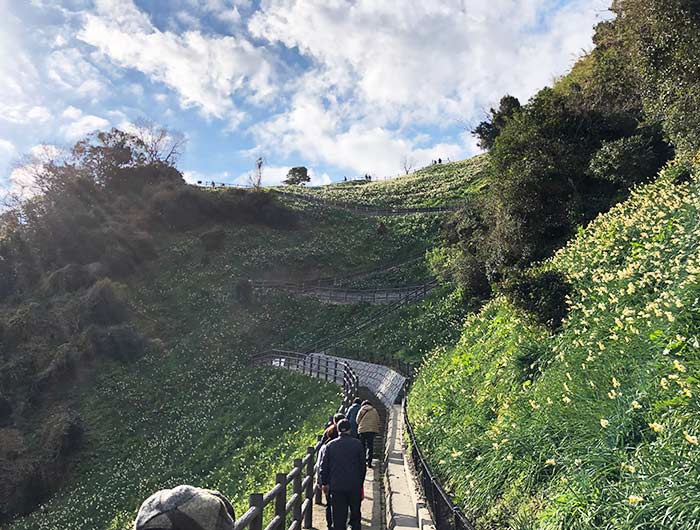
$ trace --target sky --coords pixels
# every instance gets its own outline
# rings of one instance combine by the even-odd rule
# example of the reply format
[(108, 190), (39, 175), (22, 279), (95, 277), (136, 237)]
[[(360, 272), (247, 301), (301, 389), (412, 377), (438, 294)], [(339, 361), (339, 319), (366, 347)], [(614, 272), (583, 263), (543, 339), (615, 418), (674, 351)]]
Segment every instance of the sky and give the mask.
[(0, 189), (11, 189), (27, 173), (18, 168), (23, 154), (69, 147), (91, 131), (118, 127), (126, 130), (142, 118), (184, 133), (187, 140), (186, 152), (178, 165), (188, 181), (245, 183), (259, 155), (264, 158), (263, 183), (280, 183), (291, 166), (307, 166), (314, 185), (370, 174), (375, 178), (389, 178), (402, 172), (405, 160), (416, 169), (436, 159), (457, 160), (479, 153), (470, 131), (506, 93), (525, 101), (567, 71), (578, 57), (592, 48), (593, 25), (609, 16), (607, 0), (0, 0)]

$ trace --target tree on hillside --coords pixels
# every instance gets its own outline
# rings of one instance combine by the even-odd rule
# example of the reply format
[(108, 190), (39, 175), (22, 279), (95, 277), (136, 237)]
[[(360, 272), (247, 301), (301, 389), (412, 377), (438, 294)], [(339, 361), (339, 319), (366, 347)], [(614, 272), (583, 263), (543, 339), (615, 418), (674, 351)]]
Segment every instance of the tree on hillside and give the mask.
[(261, 188), (264, 162), (264, 157), (260, 156), (256, 159), (255, 168), (248, 178), (248, 182), (251, 187), (256, 191)]
[(287, 185), (302, 185), (306, 183), (311, 181), (307, 168), (303, 166), (293, 167), (289, 170), (286, 179), (282, 182)]
[(180, 131), (173, 131), (144, 118), (136, 121), (133, 133), (141, 142), (145, 151), (146, 159), (146, 163), (156, 163), (158, 162), (172, 166), (176, 165), (183, 153), (186, 145), (186, 138)]
[(481, 149), (490, 150), (501, 131), (505, 126), (507, 122), (514, 114), (520, 110), (521, 104), (517, 98), (506, 94), (500, 101), (498, 110), (491, 108), (489, 112), (490, 116), (486, 120), (481, 122), (471, 133), (479, 139), (478, 144)]
[(407, 176), (413, 169), (415, 163), (413, 159), (408, 156), (410, 155), (405, 155), (402, 159), (402, 168), (404, 171)]

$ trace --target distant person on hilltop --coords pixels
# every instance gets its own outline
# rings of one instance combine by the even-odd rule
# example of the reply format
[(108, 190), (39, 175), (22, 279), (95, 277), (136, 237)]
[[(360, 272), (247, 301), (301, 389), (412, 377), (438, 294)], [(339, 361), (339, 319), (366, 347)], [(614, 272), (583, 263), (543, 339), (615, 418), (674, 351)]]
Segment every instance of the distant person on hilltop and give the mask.
[(357, 416), (360, 410), (363, 401), (359, 398), (355, 398), (352, 405), (347, 409), (346, 417), (350, 423), (352, 428), (352, 432), (353, 436), (358, 437), (358, 429)]
[(442, 164), (442, 159), (440, 158), (438, 158), (438, 164)]
[(329, 443), (326, 448), (320, 466), (321, 485), (323, 491), (329, 495), (331, 506), (334, 530), (343, 530), (347, 529), (348, 511), (350, 512), (350, 525), (353, 530), (361, 530), (361, 514), (360, 509), (363, 493), (363, 487), (366, 471), (362, 443), (352, 436), (350, 422), (346, 419), (342, 419), (338, 424), (339, 437)]
[(372, 466), (374, 447), (374, 440), (376, 436), (380, 431), (380, 418), (376, 409), (372, 406), (370, 402), (366, 400), (362, 404), (361, 408), (357, 415), (358, 431), (365, 450), (367, 468)]
[(162, 490), (155, 493), (143, 502), (139, 510), (134, 526), (134, 530), (233, 530), (235, 518), (234, 510), (230, 502), (220, 492), (182, 485), (175, 488)]

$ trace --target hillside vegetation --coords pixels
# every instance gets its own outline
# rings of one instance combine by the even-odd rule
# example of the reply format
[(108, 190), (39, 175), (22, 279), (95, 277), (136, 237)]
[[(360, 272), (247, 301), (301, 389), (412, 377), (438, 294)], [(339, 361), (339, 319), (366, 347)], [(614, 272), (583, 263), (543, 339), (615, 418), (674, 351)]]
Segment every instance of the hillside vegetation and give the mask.
[(422, 449), (465, 511), (481, 527), (584, 529), (597, 528), (697, 528), (700, 520), (699, 465), (700, 408), (698, 402), (700, 367), (700, 186), (679, 169), (670, 169), (656, 182), (634, 192), (632, 198), (600, 217), (540, 268), (561, 271), (572, 284), (568, 314), (559, 332), (554, 335), (500, 297), (466, 320), (458, 346), (436, 350), (424, 363), (410, 396), (410, 411)]
[[(439, 215), (419, 215), (381, 219), (360, 216), (294, 199), (275, 200), (271, 195), (226, 190), (199, 190), (186, 187), (176, 171), (166, 169), (169, 182), (154, 181), (152, 187), (122, 192), (98, 185), (81, 195), (73, 193), (73, 173), (64, 177), (71, 187), (47, 191), (57, 204), (56, 210), (44, 210), (25, 227), (5, 223), (8, 288), (1, 308), (4, 328), (3, 343), (14, 347), (3, 352), (3, 396), (9, 408), (0, 428), (3, 468), (8, 472), (3, 508), (6, 518), (14, 512), (33, 512), (12, 522), (11, 529), (130, 528), (138, 504), (153, 491), (185, 482), (221, 489), (243, 510), (248, 494), (268, 487), (276, 471), (287, 468), (293, 457), (303, 453), (337, 403), (337, 387), (270, 370), (254, 370), (249, 365), (249, 356), (272, 346), (307, 350), (323, 338), (352, 331), (354, 324), (375, 315), (376, 307), (365, 305), (329, 305), (284, 294), (247, 292), (245, 279), (306, 279), (384, 269), (407, 262), (395, 270), (361, 277), (348, 283), (355, 288), (422, 282), (429, 274), (421, 255), (436, 241), (443, 218)], [(439, 324), (446, 307), (460, 306), (458, 298), (446, 306), (437, 294), (419, 304), (398, 308), (377, 326), (351, 336), (345, 354), (363, 357), (375, 335), (382, 337), (372, 350), (377, 359), (394, 355), (399, 337), (388, 332), (403, 318), (414, 320), (424, 333), (406, 332), (426, 352), (446, 338)], [(114, 229), (139, 233), (150, 252), (112, 235)], [(71, 443), (56, 449), (45, 446), (47, 426), (53, 426), (58, 443)], [(55, 245), (47, 230), (52, 220), (66, 241)], [(115, 268), (127, 261), (110, 256), (116, 249), (133, 257), (130, 268)], [(47, 273), (21, 266), (38, 255)], [(416, 361), (415, 350), (407, 349), (404, 357)], [(91, 225), (85, 217), (101, 216)], [(62, 252), (42, 255), (48, 248)], [(109, 204), (112, 193), (120, 200)]]
[[(323, 186), (305, 188), (303, 193), (339, 203), (354, 203), (385, 207), (408, 208), (433, 207), (457, 203), (472, 194), (480, 192), (486, 184), (486, 176), (485, 172), (488, 162), (487, 158), (482, 155), (466, 160), (432, 165), (407, 175), (385, 180), (366, 181), (360, 180), (344, 182)], [(284, 190), (295, 189), (289, 186), (280, 189)]]

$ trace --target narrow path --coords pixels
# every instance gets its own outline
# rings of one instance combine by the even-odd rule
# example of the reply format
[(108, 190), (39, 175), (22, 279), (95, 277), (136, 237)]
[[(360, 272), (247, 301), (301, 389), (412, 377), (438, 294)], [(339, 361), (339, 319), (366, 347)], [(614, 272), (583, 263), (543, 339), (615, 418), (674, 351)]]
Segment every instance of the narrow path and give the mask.
[(450, 212), (457, 210), (458, 205), (450, 205), (434, 207), (420, 207), (408, 208), (386, 207), (356, 203), (344, 202), (338, 202), (310, 195), (280, 190), (271, 190), (276, 194), (317, 204), (331, 208), (339, 209), (371, 216), (401, 216), (418, 214)]
[[(382, 514), (382, 505), (381, 498), (382, 494), (381, 483), (381, 476), (376, 467), (367, 470), (367, 473), (364, 486), (365, 490), (365, 498), (361, 505), (362, 517), (361, 522), (363, 530), (377, 530), (385, 527), (381, 526)], [(326, 521), (326, 507), (324, 498), (323, 504), (314, 504), (313, 517), (313, 530), (329, 530)]]
[[(410, 530), (417, 529), (428, 530), (432, 528), (432, 521), (422, 515), (418, 521), (419, 496), (409, 466), (406, 461), (403, 440), (403, 405), (398, 404), (404, 386), (405, 378), (388, 367), (367, 362), (315, 353), (307, 355), (276, 350), (258, 359), (259, 363), (304, 373), (313, 377), (328, 377), (328, 370), (322, 370), (334, 361), (340, 360), (351, 367), (360, 386), (359, 396), (364, 399), (369, 398), (378, 410), (385, 426), (380, 447), (375, 449), (375, 466), (368, 470), (365, 482), (365, 499), (362, 505), (362, 530)], [(325, 505), (313, 505), (313, 528), (317, 530), (328, 530), (325, 517)]]
[(335, 287), (306, 286), (288, 283), (264, 281), (254, 281), (252, 286), (256, 289), (268, 289), (277, 290), (314, 298), (331, 303), (343, 304), (367, 303), (376, 305), (394, 303), (409, 299), (417, 300), (425, 297), (436, 287), (437, 282), (433, 280), (422, 285), (391, 288), (382, 288), (358, 290), (351, 290)]

